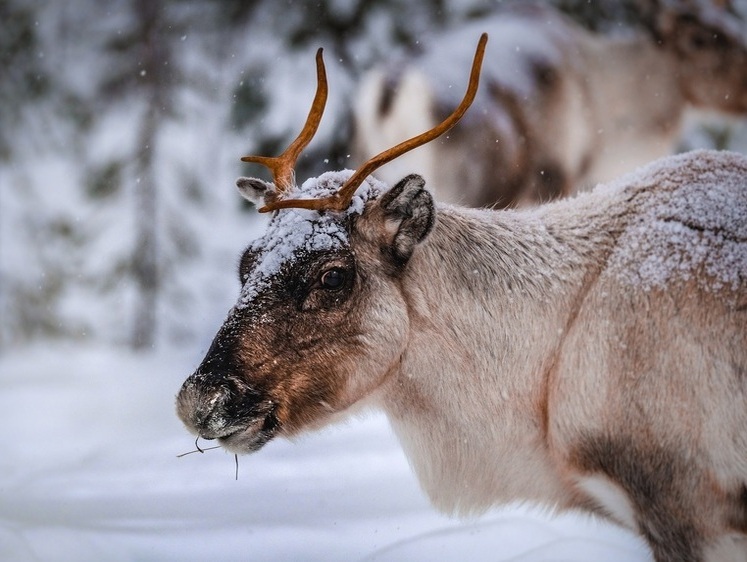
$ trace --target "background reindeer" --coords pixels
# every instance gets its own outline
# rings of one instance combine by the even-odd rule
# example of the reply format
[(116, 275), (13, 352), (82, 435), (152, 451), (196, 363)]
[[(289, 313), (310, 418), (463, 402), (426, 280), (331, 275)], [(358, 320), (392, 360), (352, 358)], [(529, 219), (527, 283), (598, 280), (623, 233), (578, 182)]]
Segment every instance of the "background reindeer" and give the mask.
[(499, 205), (546, 201), (613, 178), (651, 160), (674, 151), (688, 107), (744, 114), (747, 110), (747, 50), (745, 26), (722, 7), (700, 2), (645, 2), (641, 17), (647, 31), (623, 38), (593, 34), (551, 8), (543, 5), (518, 6), (429, 42), (420, 56), (371, 71), (362, 81), (355, 103), (354, 152), (358, 161), (434, 125), (454, 106), (458, 93), (450, 87), (458, 81), (456, 72), (469, 61), (471, 38), (486, 28), (492, 33), (481, 90), (469, 115), (445, 137), (378, 170), (379, 177), (391, 184), (415, 169), (421, 172), (438, 199), (472, 206)]
[(276, 436), (290, 436), (338, 419), (363, 405), (379, 406), (387, 414), (426, 492), (439, 508), (456, 513), (477, 512), (501, 502), (524, 499), (559, 508), (583, 509), (604, 515), (643, 534), (657, 560), (742, 560), (747, 554), (747, 164), (747, 158), (730, 153), (694, 152), (657, 163), (634, 175), (577, 197), (528, 211), (479, 211), (435, 204), (420, 176), (408, 175), (391, 189), (369, 175), (375, 168), (444, 133), (463, 114), (475, 94), (484, 38), (474, 62), (468, 92), (456, 111), (434, 129), (372, 158), (356, 172), (327, 173), (295, 186), (292, 165), (317, 128), (326, 95), (324, 68), (318, 56), (319, 91), (303, 132), (280, 158), (245, 157), (273, 169), (274, 184), (243, 177), (237, 184), (244, 195), (273, 214), (266, 234), (248, 247), (240, 262), (241, 294), (199, 368), (185, 381), (177, 398), (178, 415), (192, 432), (240, 454), (257, 450)]

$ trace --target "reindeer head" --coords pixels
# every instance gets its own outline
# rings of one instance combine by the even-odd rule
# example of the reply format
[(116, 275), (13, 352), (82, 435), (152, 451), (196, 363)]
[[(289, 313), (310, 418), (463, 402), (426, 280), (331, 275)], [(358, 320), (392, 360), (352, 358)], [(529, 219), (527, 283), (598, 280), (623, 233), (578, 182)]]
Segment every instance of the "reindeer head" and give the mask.
[(660, 45), (671, 52), (678, 62), (680, 83), (688, 101), (698, 107), (723, 111), (745, 113), (747, 108), (747, 29), (744, 22), (730, 12), (728, 2), (721, 0), (708, 1), (692, 0), (643, 0), (650, 12), (644, 16), (649, 28)]
[(399, 283), (414, 250), (432, 228), (435, 217), (434, 204), (420, 176), (408, 176), (391, 189), (368, 175), (384, 163), (443, 134), (459, 120), (474, 99), (487, 37), (482, 34), (474, 60), (467, 94), (454, 112), (438, 126), (372, 158), (357, 171), (328, 172), (297, 187), (292, 174), (295, 160), (316, 132), (326, 98), (327, 86), (321, 50), (317, 53), (317, 93), (303, 131), (279, 158), (246, 157), (242, 160), (263, 163), (273, 171), (274, 183), (243, 177), (236, 182), (243, 196), (264, 206), (259, 211), (274, 211), (265, 234), (246, 249), (239, 265), (241, 293), (198, 369), (185, 381), (177, 397), (177, 414), (191, 431), (206, 439), (218, 439), (227, 450), (244, 453), (256, 450), (276, 435), (290, 436), (303, 429), (323, 425), (354, 404), (375, 393), (395, 368), (405, 347), (409, 321)]

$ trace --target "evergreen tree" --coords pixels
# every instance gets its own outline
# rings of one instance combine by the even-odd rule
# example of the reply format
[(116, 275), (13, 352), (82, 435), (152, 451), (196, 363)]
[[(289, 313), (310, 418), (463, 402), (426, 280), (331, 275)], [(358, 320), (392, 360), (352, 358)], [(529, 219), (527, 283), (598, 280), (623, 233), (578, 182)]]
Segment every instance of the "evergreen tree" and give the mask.
[(59, 333), (62, 325), (55, 302), (65, 286), (64, 278), (72, 265), (61, 258), (60, 250), (76, 235), (74, 226), (66, 214), (46, 204), (50, 186), (38, 184), (38, 170), (24, 165), (27, 160), (40, 164), (53, 147), (59, 148), (60, 137), (51, 131), (59, 121), (68, 133), (69, 120), (61, 118), (61, 108), (69, 93), (64, 86), (55, 79), (47, 55), (47, 46), (40, 22), (44, 20), (46, 5), (42, 2), (15, 0), (0, 0), (0, 347), (32, 337)]
[(153, 2), (149, 0), (130, 0), (127, 4), (128, 23), (106, 42), (105, 49), (111, 63), (100, 87), (99, 99), (118, 105), (132, 104), (138, 110), (134, 122), (134, 144), (119, 155), (110, 166), (116, 166), (123, 162), (133, 162), (128, 179), (131, 185), (134, 237), (130, 260), (130, 271), (136, 287), (131, 341), (134, 348), (153, 347), (157, 334), (159, 296), (164, 278), (162, 266), (164, 246), (159, 238), (164, 229), (161, 221), (164, 214), (158, 211), (166, 187), (160, 183), (159, 162), (163, 160), (159, 150), (162, 131), (169, 121), (177, 118), (178, 89), (185, 86), (185, 80), (174, 52), (174, 45), (184, 33), (184, 26), (174, 15), (175, 2)]

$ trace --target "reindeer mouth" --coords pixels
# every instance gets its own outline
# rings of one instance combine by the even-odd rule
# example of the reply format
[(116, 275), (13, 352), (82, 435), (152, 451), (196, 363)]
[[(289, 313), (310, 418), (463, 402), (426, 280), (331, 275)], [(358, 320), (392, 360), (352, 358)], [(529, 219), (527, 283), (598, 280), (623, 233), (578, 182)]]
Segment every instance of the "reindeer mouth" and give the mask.
[(244, 427), (226, 435), (221, 436), (217, 438), (220, 445), (229, 452), (240, 454), (246, 454), (258, 451), (267, 443), (274, 438), (279, 427), (278, 421), (274, 413), (274, 408), (266, 415), (254, 420)]

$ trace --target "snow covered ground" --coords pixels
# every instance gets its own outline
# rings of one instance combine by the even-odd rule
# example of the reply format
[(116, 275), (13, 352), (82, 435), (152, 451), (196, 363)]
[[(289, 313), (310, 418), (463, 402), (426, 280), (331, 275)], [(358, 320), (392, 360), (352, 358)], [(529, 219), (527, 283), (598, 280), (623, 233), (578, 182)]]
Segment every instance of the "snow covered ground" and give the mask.
[(240, 458), (237, 482), (233, 457), (219, 449), (177, 458), (178, 454), (194, 449), (193, 441), (174, 414), (174, 396), (184, 378), (197, 364), (203, 349), (169, 350), (142, 356), (101, 347), (55, 347), (39, 346), (0, 357), (0, 419), (5, 435), (0, 451), (0, 557), (1, 561), (240, 560), (375, 560), (608, 561), (648, 561), (648, 552), (640, 539), (613, 526), (578, 515), (549, 516), (522, 506), (498, 510), (471, 521), (453, 520), (434, 511), (425, 499), (384, 417), (376, 413), (292, 442), (277, 440), (255, 455)]

